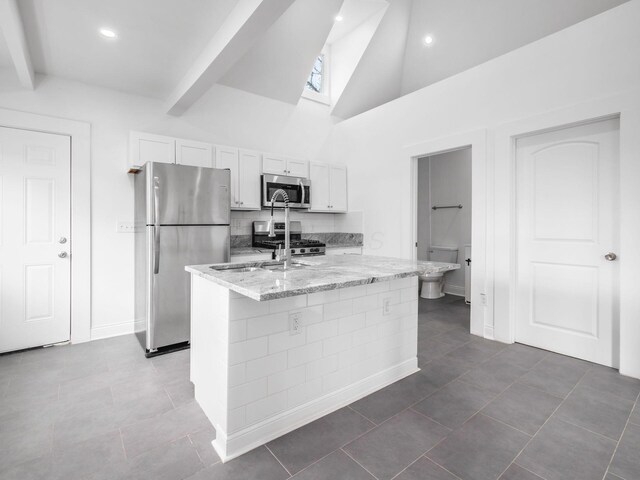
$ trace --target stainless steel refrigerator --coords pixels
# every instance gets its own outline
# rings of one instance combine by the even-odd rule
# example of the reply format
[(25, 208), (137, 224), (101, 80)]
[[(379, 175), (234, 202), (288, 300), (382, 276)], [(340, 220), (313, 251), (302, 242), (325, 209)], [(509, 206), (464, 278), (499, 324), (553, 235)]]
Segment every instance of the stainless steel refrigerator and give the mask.
[(230, 255), (230, 171), (217, 169), (148, 162), (135, 177), (135, 298), (136, 332), (147, 357), (188, 347), (190, 339), (190, 286), (189, 277), (183, 268), (187, 265), (228, 262)]

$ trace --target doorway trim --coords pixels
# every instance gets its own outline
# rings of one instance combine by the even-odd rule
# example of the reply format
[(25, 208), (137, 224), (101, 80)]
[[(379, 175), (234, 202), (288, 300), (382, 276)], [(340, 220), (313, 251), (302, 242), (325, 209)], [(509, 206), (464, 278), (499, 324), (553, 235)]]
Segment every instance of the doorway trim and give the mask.
[(405, 154), (409, 159), (411, 185), (410, 189), (411, 221), (411, 259), (417, 260), (418, 220), (418, 159), (471, 147), (472, 162), (472, 225), (471, 229), (473, 265), (471, 272), (471, 310), (470, 333), (487, 338), (493, 338), (493, 324), (487, 324), (487, 320), (493, 318), (491, 303), (487, 301), (492, 295), (492, 282), (488, 282), (488, 254), (486, 238), (487, 212), (487, 196), (490, 191), (487, 184), (487, 130), (481, 129), (419, 143), (404, 147)]
[(71, 264), (71, 298), (70, 339), (72, 344), (90, 341), (91, 313), (91, 182), (90, 170), (91, 148), (91, 127), (89, 123), (0, 108), (0, 126), (11, 128), (69, 136), (71, 140), (71, 232), (72, 243)]
[(512, 344), (515, 339), (516, 287), (516, 202), (515, 175), (516, 141), (520, 137), (615, 117), (620, 117), (620, 216), (619, 317), (619, 369), (622, 374), (640, 378), (640, 357), (637, 353), (637, 346), (640, 342), (640, 325), (637, 321), (640, 311), (640, 298), (635, 290), (640, 282), (640, 250), (637, 246), (640, 242), (640, 226), (637, 221), (637, 213), (640, 209), (640, 190), (636, 187), (640, 176), (640, 163), (637, 158), (640, 151), (640, 138), (637, 134), (640, 129), (640, 91), (627, 93), (595, 100), (503, 125), (496, 129), (494, 140), (495, 151), (492, 173), (494, 189), (489, 209), (493, 210), (493, 223), (488, 229), (487, 241), (498, 254), (493, 263), (495, 288), (494, 295), (495, 339)]

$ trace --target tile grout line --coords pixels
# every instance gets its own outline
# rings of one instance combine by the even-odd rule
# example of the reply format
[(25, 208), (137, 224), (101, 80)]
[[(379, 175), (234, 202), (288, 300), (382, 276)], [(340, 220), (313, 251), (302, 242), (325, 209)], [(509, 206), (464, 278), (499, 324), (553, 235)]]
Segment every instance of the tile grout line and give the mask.
[(558, 405), (545, 421), (539, 428), (534, 435), (530, 436), (529, 440), (523, 447), (515, 456), (511, 463), (507, 467), (500, 475), (498, 478), (504, 474), (514, 463), (519, 466), (516, 462), (517, 459), (524, 451), (535, 438), (548, 422), (564, 403), (569, 396), (577, 387), (581, 380), (582, 380), (589, 370), (589, 367), (582, 375), (571, 390), (567, 395)]
[(448, 433), (451, 433), (456, 430), (456, 428), (452, 428), (441, 423), (425, 414), (414, 409), (412, 408), (414, 407), (408, 407), (410, 408), (406, 410), (411, 410), (412, 412), (417, 414), (451, 431)]
[(503, 425), (519, 432), (529, 437), (530, 437), (530, 441), (535, 435), (535, 434), (528, 433), (501, 420), (493, 417), (492, 416), (485, 413), (481, 410), (479, 411), (478, 411), (476, 415), (480, 414), (493, 420)]
[(272, 451), (268, 446), (269, 445), (265, 444), (264, 445), (267, 450), (274, 458), (283, 468), (286, 471), (290, 478), (293, 476), (289, 470), (287, 468), (278, 458)]
[(546, 480), (544, 478), (528, 469), (518, 464), (515, 464), (517, 467), (528, 472), (532, 475), (542, 480)]
[[(357, 410), (351, 407), (352, 404), (356, 402), (351, 402), (353, 403), (348, 405), (345, 407), (354, 412), (366, 420), (370, 422), (377, 427), (380, 424), (378, 424), (371, 419), (366, 416)], [(367, 397), (362, 397), (365, 398)]]
[[(340, 446), (338, 449), (332, 451), (318, 459), (314, 461), (300, 470), (294, 474), (297, 475), (315, 465), (323, 460), (332, 454), (337, 452), (342, 449), (341, 448)], [(273, 452), (271, 453), (275, 456)]]
[(404, 472), (420, 460), (424, 459), (436, 465), (454, 477), (459, 480), (464, 480), (435, 461), (427, 457), (426, 458), (426, 453), (421, 455), (414, 461), (395, 475), (395, 476), (390, 479), (393, 480), (400, 476)]
[[(369, 428), (365, 431), (356, 437), (348, 441), (329, 453), (314, 461), (295, 474), (296, 475), (314, 465), (318, 463), (325, 458), (332, 454), (336, 452), (341, 451), (346, 454), (351, 458), (343, 448), (370, 432), (379, 426), (377, 424), (358, 412), (354, 410), (348, 405), (345, 407), (348, 408), (366, 420), (373, 424), (373, 427)], [(275, 454), (269, 449), (273, 456), (281, 463)], [(358, 461), (357, 463), (360, 465)]]
[(207, 466), (202, 459), (202, 458), (199, 452), (190, 436), (192, 434), (187, 434), (187, 437), (190, 443), (194, 449), (196, 454), (202, 465), (202, 467), (197, 473), (202, 470), (206, 468), (207, 468)]
[(621, 442), (627, 429), (635, 409), (638, 405), (638, 399), (640, 398), (640, 394), (638, 394), (626, 422), (624, 427), (617, 442), (606, 469), (605, 474), (603, 478), (607, 475), (612, 464)]
[(125, 462), (127, 462), (129, 461), (125, 446), (124, 447), (124, 442), (122, 432), (120, 426), (118, 429), (119, 435), (121, 442), (122, 449), (125, 457)]
[(339, 450), (341, 451), (362, 468), (374, 478), (374, 479), (379, 480), (378, 477), (371, 472), (348, 452), (342, 447)]

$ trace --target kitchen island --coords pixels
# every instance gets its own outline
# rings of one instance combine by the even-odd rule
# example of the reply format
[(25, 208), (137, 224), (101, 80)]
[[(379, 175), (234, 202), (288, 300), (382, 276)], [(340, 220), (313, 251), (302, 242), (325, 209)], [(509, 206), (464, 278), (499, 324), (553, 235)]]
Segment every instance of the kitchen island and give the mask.
[(191, 379), (195, 386), (195, 397), (217, 432), (213, 445), (223, 462), (233, 458), (367, 395), (417, 371), (418, 275), (424, 272), (439, 272), (459, 268), (456, 264), (411, 261), (385, 257), (345, 255), (309, 257), (294, 260), (287, 270), (278, 262), (267, 262), (189, 266), (185, 268), (191, 275)]

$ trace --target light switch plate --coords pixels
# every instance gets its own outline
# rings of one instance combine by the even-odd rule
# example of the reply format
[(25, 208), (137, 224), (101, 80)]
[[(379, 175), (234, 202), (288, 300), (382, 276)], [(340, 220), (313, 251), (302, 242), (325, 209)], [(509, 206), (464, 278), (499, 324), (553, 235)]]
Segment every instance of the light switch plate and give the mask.
[(135, 231), (135, 226), (134, 222), (121, 221), (117, 221), (116, 232), (119, 233), (134, 233)]

